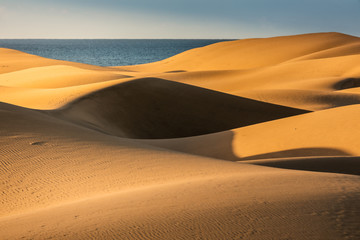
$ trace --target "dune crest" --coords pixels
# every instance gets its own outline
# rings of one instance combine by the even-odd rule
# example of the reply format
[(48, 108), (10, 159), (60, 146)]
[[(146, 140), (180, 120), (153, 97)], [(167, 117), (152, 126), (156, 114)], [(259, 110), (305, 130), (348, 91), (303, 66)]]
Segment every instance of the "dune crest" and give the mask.
[[(287, 117), (308, 112), (304, 110), (276, 105), (230, 95), (185, 84), (154, 78), (146, 78), (125, 82), (93, 93), (80, 98), (59, 110), (50, 112), (53, 115), (59, 116), (82, 125), (117, 136), (133, 138), (173, 138), (194, 136), (217, 132)], [(106, 106), (117, 106), (112, 109)], [(223, 121), (224, 117), (228, 121)]]
[(187, 51), (159, 62), (133, 66), (103, 67), (44, 58), (10, 49), (0, 48), (0, 239), (260, 239), (360, 239), (359, 203), (360, 197), (360, 138), (357, 133), (360, 129), (360, 41), (358, 37), (337, 33), (314, 33), (261, 39), (248, 39), (223, 42)]
[(250, 39), (238, 40), (227, 42), (222, 42), (184, 52), (172, 57), (159, 62), (135, 66), (123, 67), (118, 68), (136, 71), (148, 71), (165, 72), (182, 70), (183, 71), (213, 70), (248, 69), (259, 68), (277, 64), (301, 57), (302, 56), (311, 54), (329, 49), (337, 48), (341, 46), (358, 43), (359, 39), (356, 37), (338, 33), (318, 33), (314, 34), (307, 34), (291, 36), (277, 37), (261, 39)]

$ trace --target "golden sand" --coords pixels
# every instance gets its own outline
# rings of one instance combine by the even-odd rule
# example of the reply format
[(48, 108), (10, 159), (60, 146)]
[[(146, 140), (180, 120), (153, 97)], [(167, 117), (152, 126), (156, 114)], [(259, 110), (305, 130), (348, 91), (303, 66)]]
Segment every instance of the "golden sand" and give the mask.
[(360, 134), (360, 38), (338, 33), (319, 33), (262, 39), (251, 39), (223, 42), (185, 52), (159, 62), (134, 66), (102, 67), (43, 58), (9, 49), (0, 49), (0, 239), (270, 239), (360, 239)]

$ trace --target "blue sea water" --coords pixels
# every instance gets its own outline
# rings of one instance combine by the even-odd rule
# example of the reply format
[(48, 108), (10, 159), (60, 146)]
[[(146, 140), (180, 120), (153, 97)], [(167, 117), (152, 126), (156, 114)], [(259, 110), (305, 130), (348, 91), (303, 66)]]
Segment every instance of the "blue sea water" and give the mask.
[(141, 64), (162, 60), (182, 52), (190, 49), (204, 46), (226, 40), (213, 40), (197, 39), (193, 40), (187, 39), (158, 39), (154, 40), (138, 39), (78, 39), (74, 40), (62, 39), (0, 39), (0, 47), (14, 49), (48, 58), (78, 62), (102, 66), (119, 66)]

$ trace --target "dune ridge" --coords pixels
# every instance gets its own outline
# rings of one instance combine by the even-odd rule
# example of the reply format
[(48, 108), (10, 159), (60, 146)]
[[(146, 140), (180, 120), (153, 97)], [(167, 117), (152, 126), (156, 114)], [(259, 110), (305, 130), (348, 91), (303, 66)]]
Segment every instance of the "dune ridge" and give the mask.
[(359, 239), (360, 162), (359, 137), (357, 133), (360, 129), (360, 41), (358, 37), (337, 33), (315, 33), (260, 39), (248, 39), (223, 42), (187, 51), (159, 62), (133, 66), (103, 67), (44, 58), (10, 49), (0, 48), (0, 239), (305, 239)]
[[(57, 111), (53, 111), (49, 113), (104, 132), (122, 137), (155, 139), (186, 137), (207, 134), (258, 123), (305, 113), (309, 111), (286, 107), (234, 96), (185, 84), (154, 78), (141, 78), (132, 81), (128, 81), (87, 95), (72, 102)], [(105, 107), (120, 104), (115, 108), (107, 108)], [(228, 121), (222, 121), (224, 117)]]

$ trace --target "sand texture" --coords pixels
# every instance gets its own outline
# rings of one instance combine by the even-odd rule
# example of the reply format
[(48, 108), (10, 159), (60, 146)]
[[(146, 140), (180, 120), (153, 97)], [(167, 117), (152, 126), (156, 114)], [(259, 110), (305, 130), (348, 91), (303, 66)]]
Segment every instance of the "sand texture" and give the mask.
[(264, 239), (360, 239), (360, 38), (338, 33), (315, 33), (309, 34), (260, 39), (250, 39), (222, 42), (200, 48), (190, 50), (159, 62), (132, 66), (102, 67), (43, 58), (14, 50), (0, 48), (0, 239)]

